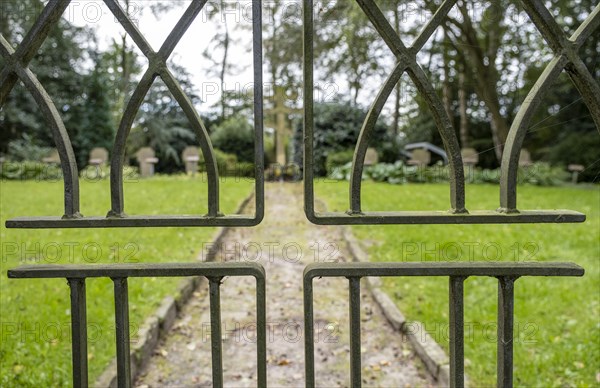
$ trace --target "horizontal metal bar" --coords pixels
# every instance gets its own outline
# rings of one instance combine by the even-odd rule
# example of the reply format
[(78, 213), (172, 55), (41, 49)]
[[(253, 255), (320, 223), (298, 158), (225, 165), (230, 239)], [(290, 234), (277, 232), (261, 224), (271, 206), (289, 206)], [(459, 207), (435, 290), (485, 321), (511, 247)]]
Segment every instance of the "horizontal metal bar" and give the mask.
[(6, 228), (23, 229), (41, 229), (64, 228), (129, 228), (140, 227), (144, 228), (155, 227), (224, 227), (228, 226), (245, 227), (255, 226), (260, 223), (262, 216), (240, 215), (230, 215), (221, 217), (168, 215), (166, 216), (129, 216), (122, 218), (90, 217), (71, 219), (64, 219), (60, 217), (26, 217), (7, 220), (5, 224)]
[(126, 264), (104, 265), (74, 265), (70, 266), (46, 265), (24, 266), (8, 270), (8, 278), (66, 278), (73, 279), (107, 277), (115, 278), (136, 277), (174, 277), (197, 276), (213, 277), (232, 276), (252, 276), (258, 279), (265, 279), (265, 269), (257, 263), (166, 263), (164, 264)]
[(407, 276), (490, 276), (494, 277), (507, 276), (582, 276), (585, 272), (583, 268), (573, 263), (551, 262), (522, 263), (508, 262), (472, 262), (468, 263), (458, 262), (406, 262), (354, 263), (311, 263), (305, 269), (304, 278), (327, 277), (384, 277)]
[(313, 223), (319, 225), (358, 225), (391, 224), (419, 225), (424, 224), (513, 224), (536, 223), (578, 223), (586, 221), (586, 215), (575, 211), (567, 210), (536, 210), (534, 211), (521, 211), (517, 213), (503, 213), (496, 211), (473, 211), (455, 214), (448, 211), (410, 211), (388, 212), (364, 212), (359, 214), (337, 213), (321, 213), (307, 214), (308, 219)]

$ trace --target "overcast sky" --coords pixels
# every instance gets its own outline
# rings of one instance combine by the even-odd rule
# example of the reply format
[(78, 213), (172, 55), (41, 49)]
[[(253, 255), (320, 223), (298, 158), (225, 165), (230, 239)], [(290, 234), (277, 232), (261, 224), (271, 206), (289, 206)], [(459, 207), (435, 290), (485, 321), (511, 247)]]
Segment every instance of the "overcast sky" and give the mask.
[[(230, 30), (237, 31), (234, 24), (244, 24), (251, 25), (251, 2), (241, 4), (227, 13), (209, 21), (206, 13), (211, 6), (209, 2), (180, 41), (170, 59), (187, 70), (191, 75), (197, 91), (205, 104), (199, 108), (203, 111), (220, 100), (220, 87), (218, 78), (207, 73), (207, 69), (213, 64), (203, 56), (218, 28), (223, 28), (222, 18), (226, 17)], [(72, 1), (64, 15), (72, 24), (92, 28), (96, 31), (101, 49), (106, 49), (114, 38), (120, 42), (124, 30), (106, 6), (103, 1)], [(175, 8), (165, 13), (161, 13), (158, 20), (148, 7), (149, 1), (133, 1), (130, 10), (131, 18), (135, 20), (140, 30), (154, 50), (158, 50), (191, 1), (177, 1)], [(231, 62), (244, 69), (226, 79), (226, 90), (242, 90), (252, 82), (252, 52), (247, 52), (252, 43), (250, 31), (243, 35), (239, 33), (234, 33), (235, 42), (230, 49), (229, 57)], [(138, 49), (139, 58), (146, 67), (147, 61)], [(220, 64), (222, 52), (217, 52), (215, 60)], [(129, 45), (133, 46), (134, 42), (128, 38)]]

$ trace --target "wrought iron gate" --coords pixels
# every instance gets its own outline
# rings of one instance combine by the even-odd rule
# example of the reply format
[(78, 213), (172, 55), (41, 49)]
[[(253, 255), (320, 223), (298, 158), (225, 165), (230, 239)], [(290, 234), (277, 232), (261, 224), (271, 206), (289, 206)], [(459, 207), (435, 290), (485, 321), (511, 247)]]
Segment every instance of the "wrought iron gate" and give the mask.
[[(504, 153), (498, 210), (467, 211), (465, 204), (465, 182), (459, 146), (450, 121), (432, 85), (416, 60), (416, 55), (443, 21), (457, 0), (445, 0), (410, 47), (406, 47), (373, 0), (356, 0), (368, 18), (399, 61), (374, 102), (362, 128), (354, 155), (348, 213), (319, 213), (315, 212), (312, 161), (314, 153), (313, 41), (314, 35), (313, 0), (303, 0), (304, 8), (305, 167), (304, 174), (306, 217), (315, 224), (454, 224), (477, 223), (547, 223), (584, 222), (585, 215), (567, 210), (530, 211), (517, 209), (516, 189), (518, 156), (532, 115), (545, 93), (564, 69), (570, 75), (600, 130), (600, 87), (578, 56), (577, 49), (600, 25), (600, 4), (570, 38), (565, 35), (541, 0), (520, 0), (525, 10), (555, 54), (519, 111), (512, 125)], [(239, 216), (222, 214), (219, 205), (218, 167), (208, 134), (197, 112), (165, 63), (178, 42), (206, 4), (208, 0), (193, 0), (158, 52), (154, 51), (116, 0), (103, 0), (148, 60), (149, 66), (130, 99), (114, 142), (111, 179), (111, 208), (106, 217), (84, 217), (79, 211), (79, 174), (70, 140), (56, 107), (28, 65), (69, 4), (71, 0), (50, 0), (31, 29), (16, 49), (0, 34), (0, 52), (6, 64), (0, 74), (0, 106), (4, 104), (16, 82), (21, 80), (35, 99), (51, 128), (60, 157), (64, 180), (64, 216), (11, 219), (5, 223), (8, 228), (82, 228), (252, 226), (261, 222), (264, 211), (263, 120), (263, 90), (259, 86), (254, 89), (255, 188), (256, 214)], [(450, 210), (433, 212), (398, 212), (378, 213), (362, 211), (361, 180), (367, 148), (377, 119), (388, 97), (404, 72), (408, 73), (432, 111), (450, 160)], [(122, 175), (126, 141), (134, 119), (148, 90), (157, 76), (163, 80), (182, 108), (197, 134), (207, 167), (208, 185), (208, 214), (200, 216), (128, 216), (125, 212)], [(498, 386), (512, 387), (512, 341), (514, 281), (521, 276), (583, 276), (583, 269), (574, 264), (562, 263), (512, 264), (500, 263), (433, 263), (389, 263), (385, 264), (314, 264), (305, 269), (304, 284), (306, 386), (315, 386), (313, 328), (313, 297), (312, 278), (317, 277), (347, 277), (350, 283), (351, 367), (352, 386), (361, 386), (360, 347), (360, 278), (368, 276), (447, 276), (450, 282), (450, 333), (451, 385), (457, 387), (464, 385), (463, 283), (468, 276), (489, 276), (498, 278)], [(266, 388), (266, 358), (265, 273), (261, 265), (219, 264), (147, 264), (132, 266), (45, 266), (23, 267), (9, 271), (9, 278), (67, 278), (71, 289), (73, 351), (73, 384), (78, 387), (87, 387), (87, 355), (85, 287), (87, 277), (109, 277), (114, 281), (115, 298), (119, 387), (130, 387), (127, 279), (133, 277), (205, 276), (209, 279), (211, 308), (213, 381), (214, 386), (223, 386), (220, 329), (219, 284), (223, 276), (254, 276), (257, 282), (258, 354), (258, 385)], [(253, 1), (254, 85), (262, 85), (262, 1)]]

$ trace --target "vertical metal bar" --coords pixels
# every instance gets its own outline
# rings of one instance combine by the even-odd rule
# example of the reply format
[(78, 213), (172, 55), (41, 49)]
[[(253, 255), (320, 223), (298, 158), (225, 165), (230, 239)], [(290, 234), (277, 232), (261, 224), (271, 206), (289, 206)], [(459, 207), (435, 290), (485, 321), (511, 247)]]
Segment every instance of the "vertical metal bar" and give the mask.
[(168, 68), (165, 66), (160, 69), (159, 73), (161, 78), (183, 111), (195, 133), (204, 158), (208, 183), (208, 217), (219, 217), (224, 215), (220, 212), (219, 185), (219, 175), (215, 152), (214, 152), (208, 131), (190, 98), (183, 90), (180, 84)]
[[(448, 156), (450, 173), (449, 175), (452, 212), (460, 214), (467, 213), (465, 206), (465, 184), (463, 166), (459, 143), (451, 120), (427, 75), (411, 55), (406, 47), (377, 4), (371, 0), (358, 0), (356, 1), (384, 41), (400, 61), (407, 58), (407, 73), (430, 108), (432, 115)], [(381, 100), (385, 95), (380, 95), (375, 103), (382, 104)], [(386, 82), (385, 89), (392, 86)], [(359, 181), (355, 180), (355, 186)]]
[(304, 279), (304, 307), (305, 357), (305, 383), (307, 388), (315, 388), (315, 370), (314, 347), (314, 317), (313, 294), (313, 278), (305, 276)]
[(256, 277), (257, 297), (256, 301), (257, 305), (257, 369), (258, 367), (257, 376), (258, 387), (267, 387), (267, 358), (266, 339), (267, 335), (266, 330), (267, 330), (266, 319), (266, 292), (265, 277)]
[(501, 166), (500, 189), (500, 206), (499, 211), (506, 213), (518, 213), (517, 204), (517, 192), (518, 168), (520, 155), (525, 137), (530, 127), (531, 120), (542, 100), (541, 96), (545, 95), (555, 82), (558, 77), (562, 72), (568, 60), (560, 55), (551, 60), (529, 92), (513, 121), (506, 141), (503, 153)]
[(120, 122), (114, 141), (111, 154), (110, 188), (111, 194), (111, 210), (108, 212), (107, 217), (121, 218), (126, 217), (124, 205), (123, 170), (125, 159), (127, 140), (137, 114), (145, 98), (158, 74), (150, 67), (144, 74), (140, 80), (128, 102)]
[(514, 283), (517, 278), (511, 277), (498, 277), (498, 321), (497, 344), (497, 387), (509, 388), (513, 386), (513, 335), (514, 313)]
[[(50, 0), (32, 26), (20, 43), (16, 51), (12, 49), (12, 45), (7, 45), (11, 47), (11, 55), (15, 54), (15, 59), (18, 58), (18, 67), (27, 67), (45, 41), (48, 35), (59, 22), (62, 16), (69, 4), (71, 0)], [(18, 80), (14, 72), (9, 72), (1, 71), (4, 76), (0, 83), (0, 106), (4, 105), (6, 98)], [(11, 61), (5, 57), (7, 69)], [(13, 75), (9, 77), (5, 77), (9, 74)], [(3, 36), (2, 40), (5, 40)]]
[(453, 388), (460, 388), (464, 387), (464, 298), (464, 283), (465, 277), (453, 276), (449, 280), (449, 321), (450, 369), (450, 386)]
[(360, 281), (361, 277), (351, 277), (349, 280), (349, 303), (350, 325), (350, 350), (351, 384), (351, 388), (360, 388), (362, 383), (361, 350), (361, 318)]
[(256, 219), (261, 221), (264, 217), (264, 172), (265, 168), (264, 163), (264, 139), (263, 135), (264, 125), (263, 96), (263, 60), (262, 37), (262, 1), (255, 1), (253, 4), (253, 22), (254, 82), (254, 116), (255, 138), (255, 195), (256, 199), (255, 210)]
[(87, 349), (87, 328), (86, 305), (86, 290), (85, 279), (68, 279), (70, 290), (71, 307), (72, 349), (73, 386), (76, 388), (88, 386), (88, 372)]
[(304, 61), (303, 65), (304, 85), (304, 161), (303, 165), (304, 173), (304, 204), (305, 212), (310, 221), (314, 218), (315, 213), (314, 194), (314, 173), (313, 169), (314, 127), (314, 75), (313, 62), (314, 58), (313, 13), (313, 0), (304, 0), (303, 15), (303, 43)]
[(117, 351), (117, 383), (119, 388), (131, 388), (131, 367), (130, 354), (129, 319), (128, 296), (128, 285), (127, 278), (113, 278), (114, 286), (115, 310), (116, 347)]
[(211, 327), (212, 368), (213, 387), (223, 387), (222, 345), (221, 322), (220, 299), (220, 286), (222, 278), (218, 277), (219, 278), (209, 278), (210, 309)]
[(406, 60), (399, 61), (379, 92), (376, 99), (371, 106), (367, 115), (362, 125), (358, 141), (355, 148), (352, 166), (352, 172), (350, 180), (349, 198), (350, 208), (349, 212), (352, 214), (360, 214), (362, 210), (361, 203), (361, 197), (362, 179), (364, 168), (364, 162), (369, 145), (369, 141), (373, 138), (373, 132), (382, 110), (390, 95), (395, 88), (406, 68), (407, 64)]

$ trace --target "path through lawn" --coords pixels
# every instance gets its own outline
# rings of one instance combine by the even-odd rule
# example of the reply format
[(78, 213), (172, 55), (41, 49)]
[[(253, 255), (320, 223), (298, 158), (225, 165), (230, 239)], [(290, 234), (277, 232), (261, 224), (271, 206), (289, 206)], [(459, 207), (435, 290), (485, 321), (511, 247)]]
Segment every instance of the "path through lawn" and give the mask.
[[(339, 227), (320, 227), (309, 224), (303, 213), (302, 185), (298, 184), (269, 184), (267, 188), (267, 213), (264, 222), (255, 229), (230, 229), (216, 257), (216, 261), (245, 260), (259, 261), (266, 269), (267, 276), (268, 368), (268, 382), (271, 387), (304, 387), (304, 367), (302, 277), (304, 266), (316, 260), (349, 260)], [(206, 287), (202, 287), (188, 305), (166, 340), (158, 348), (150, 363), (137, 382), (137, 386), (211, 386), (210, 320)], [(362, 293), (362, 322), (363, 380), (365, 386), (429, 386), (433, 384), (405, 338), (393, 330), (367, 292)], [(318, 386), (349, 386), (349, 353), (348, 288), (346, 279), (316, 279), (315, 283), (316, 369)], [(256, 386), (256, 367), (254, 279), (225, 278), (221, 290), (222, 306), (224, 370), (226, 386)]]

